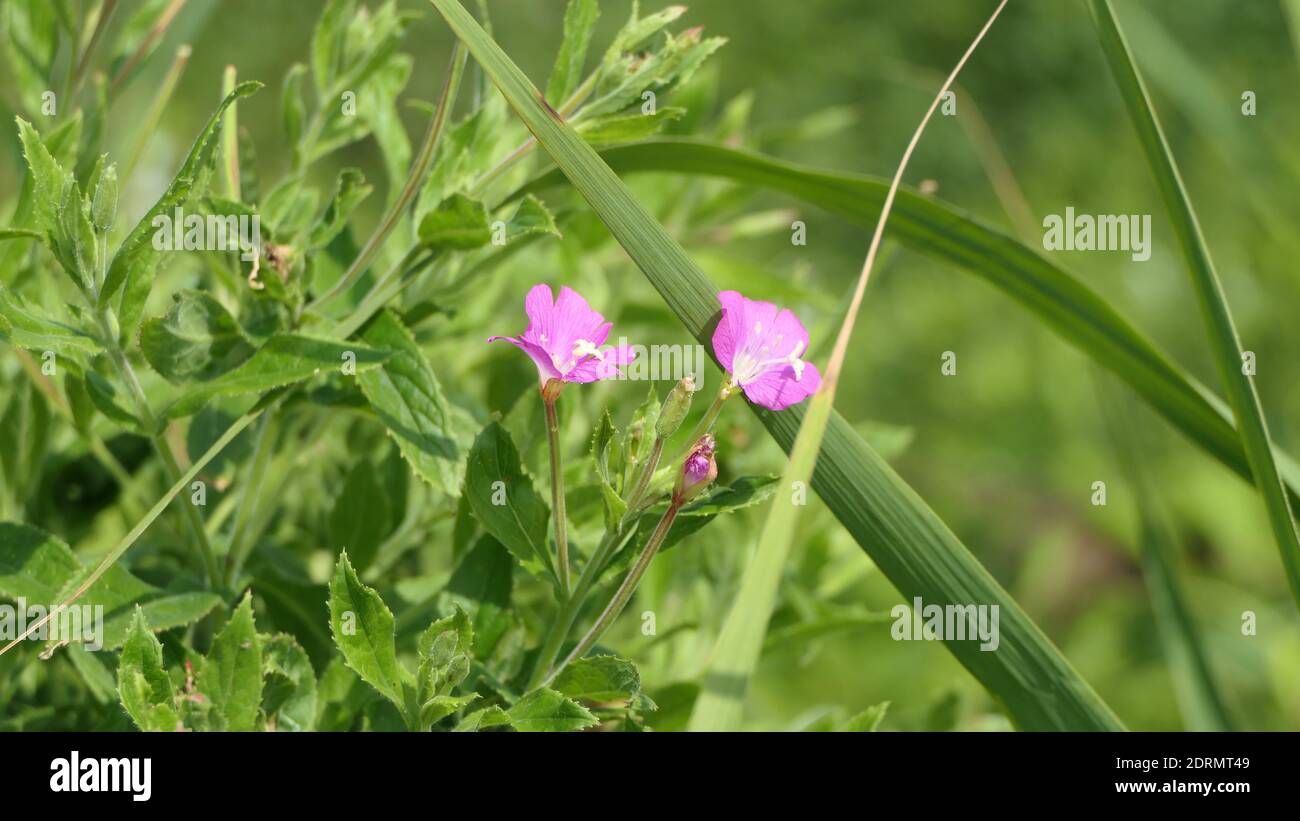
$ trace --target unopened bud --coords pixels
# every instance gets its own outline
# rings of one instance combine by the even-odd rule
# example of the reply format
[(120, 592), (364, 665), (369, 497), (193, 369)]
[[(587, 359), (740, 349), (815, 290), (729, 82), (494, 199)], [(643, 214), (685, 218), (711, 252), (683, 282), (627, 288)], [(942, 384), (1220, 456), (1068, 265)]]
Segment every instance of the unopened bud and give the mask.
[(675, 385), (665, 401), (656, 423), (656, 433), (658, 437), (666, 439), (672, 436), (680, 426), (689, 411), (695, 387), (694, 376), (688, 375)]
[(686, 458), (673, 493), (674, 504), (681, 504), (697, 495), (704, 490), (717, 478), (717, 467), (715, 459), (716, 442), (712, 434), (706, 434), (698, 440)]

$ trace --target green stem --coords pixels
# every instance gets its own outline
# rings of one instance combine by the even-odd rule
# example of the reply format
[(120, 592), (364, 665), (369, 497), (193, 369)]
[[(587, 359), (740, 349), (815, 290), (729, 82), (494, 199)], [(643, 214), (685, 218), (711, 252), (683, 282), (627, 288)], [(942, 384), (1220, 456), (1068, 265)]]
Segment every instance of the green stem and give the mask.
[(648, 458), (641, 467), (632, 491), (627, 498), (627, 512), (625, 516), (638, 509), (638, 504), (642, 499), (650, 485), (651, 481), (660, 461), (665, 441), (663, 437), (656, 435)]
[(559, 583), (561, 600), (568, 599), (570, 594), (570, 582), (566, 508), (556, 399), (544, 388), (543, 400), (546, 416), (548, 441), (550, 453), (551, 483), (557, 556), (557, 575)]
[[(175, 483), (183, 474), (161, 430), (159, 421), (152, 411), (136, 374), (111, 326), (106, 309), (93, 311), (104, 335), (104, 343), (119, 375), (131, 395), (141, 421), (148, 431), (153, 446), (163, 464), (168, 480)], [(195, 547), (200, 556), (206, 572), (209, 588), (215, 590), (219, 588), (221, 577), (203, 522), (193, 504), (181, 504), (191, 530)]]
[(694, 428), (681, 449), (667, 465), (678, 465), (684, 460), (699, 439), (705, 434), (710, 432), (719, 415), (724, 402), (734, 393), (735, 389), (729, 380), (724, 382), (714, 400)]
[(331, 289), (308, 306), (308, 310), (317, 310), (332, 299), (349, 289), (367, 268), (422, 185), (427, 171), (451, 110), (454, 105), (467, 54), (464, 44), (458, 41), (453, 51), (438, 106), (430, 122), (421, 147), (400, 194), (364, 247), (345, 273)]
[(682, 502), (674, 501), (665, 512), (638, 559), (596, 621), (566, 658), (543, 679), (540, 686), (548, 686), (568, 665), (581, 658), (605, 633), (621, 613), (635, 591), (670, 529), (681, 507)]

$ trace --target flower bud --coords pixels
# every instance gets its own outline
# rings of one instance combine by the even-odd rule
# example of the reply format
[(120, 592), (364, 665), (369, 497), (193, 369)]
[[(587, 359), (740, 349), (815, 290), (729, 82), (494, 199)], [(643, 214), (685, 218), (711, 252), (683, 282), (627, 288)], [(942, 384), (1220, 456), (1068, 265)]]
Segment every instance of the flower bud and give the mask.
[(712, 434), (706, 434), (698, 440), (686, 458), (673, 493), (673, 504), (681, 504), (697, 495), (704, 490), (717, 478), (717, 467), (715, 459), (716, 442)]
[(92, 209), (92, 221), (95, 228), (101, 234), (106, 233), (111, 229), (115, 221), (118, 195), (118, 179), (115, 165), (111, 165), (103, 171), (99, 179), (93, 196)]
[(695, 388), (694, 376), (688, 375), (675, 385), (665, 401), (656, 423), (656, 433), (658, 437), (665, 439), (669, 438), (676, 432), (689, 411)]

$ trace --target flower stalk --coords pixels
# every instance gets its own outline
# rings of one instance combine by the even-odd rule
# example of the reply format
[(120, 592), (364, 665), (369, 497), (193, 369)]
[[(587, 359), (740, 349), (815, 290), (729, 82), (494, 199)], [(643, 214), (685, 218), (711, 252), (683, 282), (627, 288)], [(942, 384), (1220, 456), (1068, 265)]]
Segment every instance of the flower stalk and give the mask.
[(561, 380), (551, 379), (541, 391), (546, 417), (547, 435), (550, 454), (551, 482), (557, 557), (557, 567), (556, 572), (561, 600), (568, 599), (570, 594), (570, 578), (567, 531), (567, 519), (563, 473), (559, 436), (559, 427), (556, 403), (558, 396), (564, 385)]

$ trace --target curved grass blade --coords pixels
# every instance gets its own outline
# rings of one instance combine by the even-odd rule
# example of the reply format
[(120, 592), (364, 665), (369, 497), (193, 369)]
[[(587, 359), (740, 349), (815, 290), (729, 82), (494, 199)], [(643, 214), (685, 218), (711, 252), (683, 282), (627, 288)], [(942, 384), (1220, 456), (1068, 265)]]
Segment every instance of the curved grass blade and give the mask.
[[(949, 642), (945, 646), (1000, 701), (1022, 729), (1119, 730), (1123, 725), (1010, 596), (941, 521), (837, 413), (832, 412), (813, 478), (813, 487), (904, 597), (920, 596), (938, 605), (975, 601), (1000, 607), (1001, 644), (997, 652), (981, 652), (971, 642)], [(583, 139), (544, 102), (540, 93), (456, 0), (431, 0), (504, 95), (511, 107), (568, 177), (692, 334), (707, 343), (720, 308), (715, 287)], [(775, 413), (758, 414), (783, 448), (790, 449), (804, 414), (802, 407)]]
[(1242, 365), (1242, 348), (1226, 298), (1186, 190), (1147, 91), (1108, 0), (1093, 0), (1092, 9), (1103, 51), (1144, 150), (1188, 266), (1188, 272), (1197, 295), (1214, 359), (1226, 388), (1252, 475), (1263, 499), (1294, 599), (1300, 608), (1300, 534), (1274, 455), (1267, 426), (1252, 377)]
[[(1251, 481), (1251, 468), (1226, 403), (1172, 362), (1093, 290), (1034, 250), (956, 208), (908, 190), (900, 188), (891, 219), (891, 236), (913, 249), (947, 261), (982, 278), (1029, 309), (1061, 337), (1126, 382), (1172, 425), (1234, 472)], [(665, 171), (724, 178), (785, 193), (865, 227), (874, 224), (888, 189), (887, 182), (869, 176), (823, 171), (703, 141), (663, 138), (602, 150), (599, 155), (618, 173)], [(1300, 466), (1279, 449), (1275, 454), (1294, 502), (1300, 505)], [(514, 198), (567, 182), (559, 169), (545, 173), (510, 195)]]
[[(778, 501), (770, 505), (753, 561), (744, 573), (738, 595), (724, 622), (687, 729), (695, 731), (722, 731), (740, 728), (748, 682), (756, 669), (785, 566), (792, 548), (799, 507)], [(847, 351), (866, 288), (905, 169), (924, 130), (949, 87), (1008, 2), (1001, 1), (933, 99), (904, 152), (884, 200), (857, 283), (824, 372), (821, 387), (811, 399), (796, 438), (781, 482), (784, 488), (804, 487), (810, 481), (825, 432)]]

